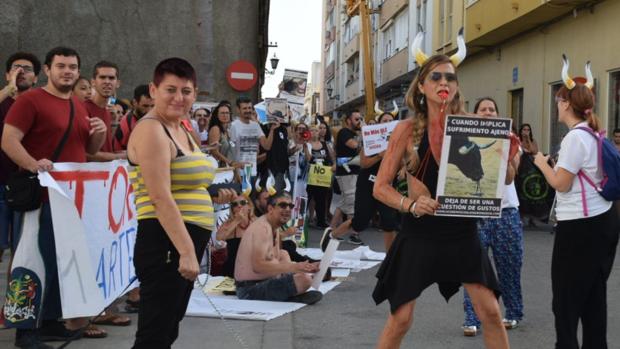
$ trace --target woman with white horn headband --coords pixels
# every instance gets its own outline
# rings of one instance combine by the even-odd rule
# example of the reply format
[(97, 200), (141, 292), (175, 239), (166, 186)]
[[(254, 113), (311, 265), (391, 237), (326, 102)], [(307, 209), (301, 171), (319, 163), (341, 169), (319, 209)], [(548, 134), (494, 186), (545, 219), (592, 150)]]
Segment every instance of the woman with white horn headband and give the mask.
[[(388, 148), (375, 182), (373, 194), (379, 201), (403, 212), (402, 226), (377, 274), (378, 281), (372, 296), (377, 304), (387, 299), (390, 303), (390, 313), (378, 343), (377, 348), (398, 348), (412, 323), (416, 300), (427, 287), (437, 283), (441, 294), (447, 299), (458, 292), (461, 285), (466, 288), (475, 305), (475, 310), (483, 325), (484, 342), (487, 348), (509, 348), (507, 334), (503, 325), (498, 301), (499, 289), (496, 277), (487, 254), (482, 250), (477, 232), (475, 219), (458, 217), (439, 217), (434, 214), (439, 205), (432, 193), (436, 192), (437, 181), (446, 114), (465, 114), (460, 97), (456, 72), (456, 68), (466, 56), (462, 28), (458, 37), (458, 51), (454, 56), (436, 55), (429, 58), (419, 49), (424, 33), (419, 33), (412, 46), (412, 52), (420, 68), (406, 95), (406, 101), (414, 116), (399, 123), (391, 135)], [(408, 195), (402, 195), (391, 186), (404, 160), (407, 166)]]
[(556, 348), (579, 348), (577, 332), (579, 320), (582, 325), (582, 348), (607, 348), (606, 336), (607, 318), (607, 280), (613, 267), (618, 242), (617, 213), (612, 207), (612, 203), (599, 194), (598, 189), (603, 180), (602, 162), (599, 158), (602, 151), (600, 140), (600, 122), (593, 112), (595, 97), (591, 90), (594, 82), (590, 69), (590, 62), (586, 64), (586, 78), (570, 78), (568, 73), (569, 65), (568, 59), (563, 55), (562, 77), (564, 84), (555, 95), (559, 121), (565, 124), (570, 130), (561, 142), (557, 165), (552, 169), (548, 164), (548, 157), (538, 152), (534, 161), (548, 182), (556, 191), (556, 201), (555, 211), (558, 222), (552, 257), (551, 273), (553, 297), (552, 308), (555, 316)]

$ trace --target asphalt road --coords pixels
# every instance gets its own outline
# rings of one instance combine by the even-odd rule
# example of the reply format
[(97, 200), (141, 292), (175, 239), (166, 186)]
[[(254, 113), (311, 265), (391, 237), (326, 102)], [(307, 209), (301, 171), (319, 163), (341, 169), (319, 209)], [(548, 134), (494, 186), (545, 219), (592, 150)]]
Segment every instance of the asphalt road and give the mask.
[[(370, 296), (375, 284), (376, 268), (352, 274), (347, 280), (326, 295), (319, 303), (268, 322), (226, 320), (199, 318), (187, 318), (183, 320), (179, 337), (173, 348), (244, 348), (234, 337), (229, 328), (234, 328), (243, 339), (246, 348), (284, 349), (347, 348), (373, 348), (388, 313), (387, 302), (376, 307)], [(555, 337), (551, 307), (550, 265), (553, 237), (545, 230), (526, 230), (525, 235), (525, 255), (522, 276), (525, 318), (518, 328), (508, 332), (512, 348), (553, 348)], [(440, 295), (436, 286), (431, 286), (419, 297), (414, 315), (414, 323), (403, 344), (402, 348), (451, 349), (475, 349), (484, 347), (481, 334), (473, 338), (464, 338), (460, 327), (463, 320), (462, 303), (462, 293), (457, 294), (447, 304)], [(620, 258), (616, 258), (614, 270), (608, 283), (608, 338), (609, 348), (620, 348)], [(137, 318), (132, 314), (133, 324), (128, 327), (103, 327), (110, 333), (106, 339), (82, 339), (71, 344), (68, 348), (81, 349), (114, 348), (131, 348)], [(383, 250), (382, 234), (373, 230), (363, 233), (362, 238), (373, 249), (379, 251)], [(0, 330), (0, 348), (13, 348), (14, 330)], [(4, 292), (6, 283), (6, 256), (0, 267), (0, 289)], [(311, 245), (317, 247), (320, 231), (311, 231)], [(349, 249), (356, 246), (343, 243), (341, 248)], [(58, 347), (61, 342), (51, 343)]]

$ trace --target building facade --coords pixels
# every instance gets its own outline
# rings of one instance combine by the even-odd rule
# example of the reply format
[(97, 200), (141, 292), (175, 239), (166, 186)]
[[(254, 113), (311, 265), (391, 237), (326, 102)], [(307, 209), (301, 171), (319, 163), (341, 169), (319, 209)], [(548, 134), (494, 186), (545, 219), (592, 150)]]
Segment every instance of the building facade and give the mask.
[[(460, 26), (465, 24), (466, 40), (469, 52), (467, 58), (459, 68), (460, 86), (470, 112), (478, 97), (491, 96), (498, 102), (500, 114), (512, 118), (517, 128), (524, 123), (531, 124), (534, 136), (543, 151), (552, 154), (557, 153), (562, 138), (567, 131), (566, 127), (558, 122), (557, 110), (554, 95), (561, 86), (561, 57), (564, 52), (570, 59), (570, 76), (585, 76), (584, 65), (591, 60), (595, 83), (596, 103), (594, 111), (602, 120), (607, 129), (612, 130), (620, 125), (620, 55), (620, 41), (611, 39), (610, 33), (620, 33), (620, 23), (617, 19), (620, 12), (620, 1), (577, 1), (555, 0), (547, 1), (529, 0), (513, 1), (479, 0), (459, 1), (453, 0), (454, 12), (454, 24)], [(434, 52), (441, 52), (441, 46), (437, 44)]]
[[(512, 118), (517, 129), (524, 123), (531, 124), (534, 136), (544, 152), (555, 154), (567, 129), (558, 122), (554, 94), (561, 85), (561, 54), (566, 54), (571, 61), (570, 76), (583, 76), (585, 63), (591, 60), (597, 99), (595, 111), (609, 130), (620, 127), (620, 55), (620, 41), (613, 39), (613, 33), (620, 33), (620, 1), (612, 0), (509, 0), (369, 0), (368, 4), (372, 7), (372, 35), (376, 96), (383, 109), (391, 109), (393, 99), (401, 108), (401, 117), (407, 113), (403, 98), (409, 85), (415, 76), (417, 67), (409, 48), (419, 29), (425, 32), (424, 51), (430, 54), (438, 53), (451, 54), (456, 51), (456, 36), (459, 29), (464, 26), (468, 56), (458, 69), (460, 88), (465, 100), (465, 108), (471, 112), (477, 99), (484, 96), (493, 97), (498, 103), (501, 115)], [(363, 56), (360, 47), (359, 17), (347, 17), (345, 0), (325, 0), (323, 20), (323, 68), (324, 78), (321, 93), (321, 112), (336, 115), (348, 108), (364, 109)]]
[[(425, 33), (423, 45), (428, 52), (432, 49), (432, 32), (433, 0), (372, 0), (367, 2), (371, 12), (371, 31), (372, 57), (374, 64), (374, 79), (376, 91), (376, 99), (380, 102), (381, 108), (392, 108), (392, 101), (396, 101), (405, 116), (407, 107), (403, 105), (403, 96), (413, 78), (417, 65), (408, 51), (419, 29)], [(346, 0), (325, 0), (323, 16), (323, 86), (321, 90), (321, 113), (336, 116), (347, 109), (357, 109), (361, 111), (365, 110), (364, 75), (364, 55), (361, 42), (362, 38), (360, 16), (348, 17), (346, 10)]]
[[(244, 0), (190, 0), (179, 3), (165, 0), (139, 1), (112, 0), (101, 2), (87, 2), (75, 0), (54, 0), (46, 1), (24, 0), (1, 0), (0, 8), (0, 61), (4, 62), (12, 52), (28, 51), (37, 55), (42, 62), (47, 51), (56, 46), (68, 46), (74, 48), (80, 53), (82, 60), (81, 74), (90, 77), (93, 65), (100, 60), (108, 60), (116, 63), (120, 67), (121, 97), (131, 97), (134, 86), (150, 82), (156, 64), (162, 59), (173, 56), (183, 57), (191, 62), (197, 70), (199, 94), (198, 99), (214, 101), (224, 99), (234, 101), (241, 93), (232, 89), (226, 80), (226, 68), (236, 60), (248, 60), (258, 69), (257, 84), (250, 90), (242, 93), (257, 101), (263, 81), (268, 39), (269, 0), (248, 1)], [(42, 72), (39, 77), (40, 85), (47, 79)]]

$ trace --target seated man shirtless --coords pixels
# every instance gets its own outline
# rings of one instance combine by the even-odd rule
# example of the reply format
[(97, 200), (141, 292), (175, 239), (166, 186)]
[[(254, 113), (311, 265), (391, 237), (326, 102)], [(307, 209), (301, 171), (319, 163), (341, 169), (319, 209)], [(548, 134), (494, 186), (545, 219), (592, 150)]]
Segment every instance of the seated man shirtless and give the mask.
[(314, 273), (318, 271), (319, 263), (299, 262), (292, 262), (287, 252), (279, 248), (279, 239), (277, 235), (277, 228), (289, 221), (291, 216), (291, 210), (294, 206), (291, 201), (291, 197), (286, 193), (279, 193), (269, 198), (267, 213), (256, 220), (247, 228), (241, 240), (235, 264), (235, 275), (237, 295), (240, 299), (278, 301), (287, 301), (311, 304), (315, 303), (321, 299), (322, 295), (319, 291), (307, 291), (311, 285), (313, 277), (307, 273)]

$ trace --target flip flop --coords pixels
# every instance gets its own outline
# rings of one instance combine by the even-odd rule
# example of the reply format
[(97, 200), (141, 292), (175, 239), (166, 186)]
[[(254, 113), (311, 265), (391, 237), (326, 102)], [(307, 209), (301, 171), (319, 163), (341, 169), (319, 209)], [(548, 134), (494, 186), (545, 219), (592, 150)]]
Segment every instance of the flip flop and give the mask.
[(116, 314), (112, 314), (110, 315), (105, 315), (105, 317), (92, 321), (92, 324), (98, 325), (102, 325), (117, 326), (122, 327), (129, 326), (131, 323), (131, 319), (128, 318), (127, 320), (123, 321), (118, 321), (121, 317), (121, 315)]
[(83, 330), (82, 337), (85, 338), (104, 338), (108, 336), (108, 333), (104, 330), (99, 328), (92, 324), (90, 324)]

